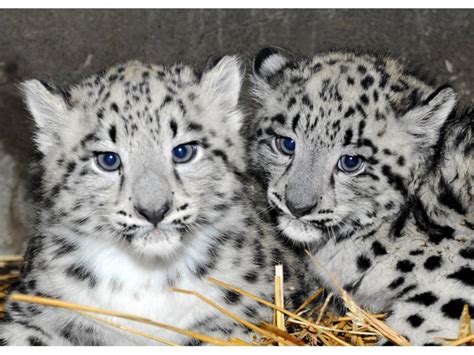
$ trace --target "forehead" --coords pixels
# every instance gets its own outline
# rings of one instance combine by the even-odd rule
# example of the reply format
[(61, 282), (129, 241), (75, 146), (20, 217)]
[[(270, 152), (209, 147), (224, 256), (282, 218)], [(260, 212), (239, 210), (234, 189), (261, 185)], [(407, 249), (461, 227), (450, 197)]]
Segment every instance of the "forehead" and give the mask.
[[(332, 141), (337, 136), (343, 137), (346, 135), (361, 136), (363, 131), (382, 132), (388, 121), (399, 113), (395, 110), (411, 104), (406, 100), (406, 96), (415, 101), (431, 90), (428, 86), (414, 77), (406, 74), (401, 64), (389, 58), (379, 58), (367, 55), (358, 55), (350, 53), (332, 53), (301, 60), (289, 64), (282, 73), (282, 79), (273, 83), (273, 88), (277, 94), (278, 109), (287, 115), (285, 124), (297, 133), (304, 132), (306, 135)], [(351, 132), (347, 133), (347, 128), (351, 128)]]
[(178, 65), (169, 68), (156, 65), (147, 65), (136, 62), (132, 62), (113, 67), (106, 71), (97, 74), (84, 80), (78, 85), (72, 88), (71, 93), (71, 101), (75, 104), (79, 104), (91, 107), (97, 106), (112, 101), (122, 105), (128, 104), (131, 105), (157, 105), (157, 99), (162, 98), (167, 95), (171, 98), (177, 95), (182, 91), (196, 83), (197, 79), (192, 69), (186, 66)]
[(166, 67), (155, 65), (147, 65), (136, 62), (131, 62), (123, 65), (119, 65), (86, 79), (78, 85), (72, 88), (70, 92), (70, 101), (74, 107), (80, 107), (101, 127), (108, 128), (107, 123), (114, 123), (123, 127), (131, 136), (134, 132), (146, 130), (173, 121), (183, 120), (188, 110), (196, 109), (196, 105), (192, 105), (198, 96), (197, 87), (198, 79), (192, 68), (181, 65), (176, 65), (172, 67)]

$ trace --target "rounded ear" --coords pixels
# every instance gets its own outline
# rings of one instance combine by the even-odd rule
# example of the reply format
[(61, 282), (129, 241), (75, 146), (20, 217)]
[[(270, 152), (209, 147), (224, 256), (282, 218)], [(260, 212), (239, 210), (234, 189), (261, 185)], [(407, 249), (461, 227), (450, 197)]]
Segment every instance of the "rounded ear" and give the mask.
[(26, 105), (34, 120), (37, 128), (35, 139), (39, 150), (45, 155), (53, 145), (60, 143), (60, 131), (68, 124), (64, 122), (68, 109), (68, 105), (64, 92), (51, 84), (37, 80), (29, 80), (20, 84), (20, 88), (23, 94)]
[(226, 111), (230, 111), (236, 109), (239, 99), (243, 76), (242, 72), (240, 59), (236, 56), (225, 56), (220, 58), (216, 57), (210, 57), (201, 76), (201, 87), (206, 93), (210, 100)]
[(253, 73), (255, 77), (266, 80), (270, 77), (274, 76), (280, 70), (293, 61), (293, 56), (288, 52), (280, 48), (276, 47), (267, 47), (260, 50), (256, 55), (253, 61)]
[(430, 147), (437, 143), (441, 129), (453, 110), (459, 98), (452, 87), (446, 85), (438, 88), (425, 99), (422, 104), (409, 111), (402, 119), (403, 124), (407, 127), (407, 131), (417, 139), (421, 147), (425, 148)]

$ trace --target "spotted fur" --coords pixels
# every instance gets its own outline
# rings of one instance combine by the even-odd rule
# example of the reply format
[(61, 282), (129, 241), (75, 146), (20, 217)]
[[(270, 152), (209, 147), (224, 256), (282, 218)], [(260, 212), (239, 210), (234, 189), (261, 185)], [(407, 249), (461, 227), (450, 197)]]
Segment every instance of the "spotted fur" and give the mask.
[[(33, 186), (37, 214), (35, 233), (31, 237), (25, 257), (26, 262), (17, 292), (50, 297), (94, 307), (133, 314), (184, 329), (189, 329), (220, 338), (237, 337), (250, 340), (250, 332), (193, 296), (174, 293), (170, 288), (174, 287), (197, 291), (242, 317), (250, 320), (271, 319), (271, 310), (237, 294), (212, 285), (206, 280), (211, 276), (271, 300), (273, 293), (273, 265), (284, 263), (289, 290), (298, 276), (285, 266), (298, 253), (273, 237), (271, 229), (259, 216), (255, 207), (247, 198), (245, 175), (245, 148), (239, 134), (243, 117), (237, 106), (242, 76), (238, 59), (228, 56), (210, 63), (201, 74), (184, 65), (168, 67), (131, 62), (111, 68), (65, 90), (34, 80), (22, 84), (26, 102), (37, 126), (35, 138), (40, 159), (34, 168)], [(158, 342), (108, 327), (70, 311), (10, 301), (7, 305), (6, 322), (0, 326), (0, 344), (5, 345), (143, 345)], [(175, 343), (194, 345), (200, 343), (174, 332), (120, 319), (123, 324)], [(197, 146), (196, 156), (186, 164), (172, 163), (173, 147), (193, 141)], [(120, 155), (122, 166), (118, 171), (106, 172), (99, 168), (96, 155), (101, 152), (114, 152)]]
[[(456, 338), (462, 307), (467, 304), (472, 314), (474, 310), (474, 259), (473, 148), (473, 109), (461, 109), (454, 90), (448, 87), (435, 88), (409, 74), (402, 64), (389, 58), (349, 53), (332, 53), (306, 58), (295, 58), (279, 49), (266, 47), (257, 55), (254, 62), (253, 91), (260, 106), (253, 123), (254, 145), (252, 149), (255, 167), (263, 173), (269, 203), (277, 213), (279, 229), (289, 238), (306, 244), (318, 262), (307, 260), (309, 273), (323, 280), (327, 286), (337, 292), (334, 279), (354, 296), (355, 300), (372, 311), (388, 313), (387, 323), (415, 344), (440, 343), (439, 337)], [(337, 162), (342, 155), (363, 156), (366, 168), (352, 177), (337, 169)], [(284, 155), (277, 148), (278, 137), (291, 137), (297, 144), (293, 155)]]

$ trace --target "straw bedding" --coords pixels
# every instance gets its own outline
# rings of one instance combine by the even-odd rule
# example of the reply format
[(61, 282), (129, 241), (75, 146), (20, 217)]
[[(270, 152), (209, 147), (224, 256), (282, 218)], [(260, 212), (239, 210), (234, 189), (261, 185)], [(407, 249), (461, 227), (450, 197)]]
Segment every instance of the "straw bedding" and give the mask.
[[(395, 345), (405, 346), (410, 344), (407, 340), (385, 324), (383, 314), (370, 314), (357, 305), (351, 297), (343, 289), (339, 290), (348, 311), (345, 316), (338, 316), (327, 310), (333, 294), (327, 294), (321, 289), (310, 295), (306, 301), (295, 310), (286, 309), (283, 294), (284, 283), (281, 268), (277, 266), (275, 277), (275, 301), (262, 299), (248, 292), (211, 278), (209, 282), (224, 288), (236, 291), (245, 297), (249, 297), (273, 309), (274, 319), (272, 324), (265, 322), (253, 324), (232, 313), (210, 299), (192, 290), (174, 289), (170, 291), (183, 293), (191, 297), (196, 297), (252, 330), (254, 334), (254, 341), (248, 342), (238, 339), (220, 339), (183, 329), (179, 329), (170, 324), (164, 324), (130, 314), (95, 308), (90, 305), (79, 305), (61, 301), (34, 296), (15, 294), (11, 295), (16, 301), (34, 303), (47, 306), (64, 308), (121, 330), (154, 340), (159, 344), (176, 345), (166, 340), (111, 321), (100, 316), (113, 316), (119, 319), (127, 319), (174, 331), (214, 345), (248, 345), (263, 346), (267, 345), (290, 346), (318, 345), (335, 346), (372, 346), (379, 342), (387, 340)], [(19, 280), (22, 261), (21, 256), (0, 256), (0, 320), (5, 315), (4, 304), (11, 285)], [(458, 339), (443, 339), (446, 345), (474, 345), (474, 335), (471, 329), (471, 319), (466, 305), (460, 319)]]

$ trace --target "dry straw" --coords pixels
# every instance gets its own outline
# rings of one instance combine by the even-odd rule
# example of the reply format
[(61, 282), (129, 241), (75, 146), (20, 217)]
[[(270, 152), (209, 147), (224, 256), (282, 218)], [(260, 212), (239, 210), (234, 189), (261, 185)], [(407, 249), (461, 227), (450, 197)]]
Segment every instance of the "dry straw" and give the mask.
[[(340, 316), (331, 312), (329, 307), (333, 294), (324, 297), (325, 292), (320, 288), (306, 299), (296, 310), (292, 311), (285, 308), (283, 271), (280, 265), (276, 267), (275, 278), (275, 302), (263, 299), (247, 291), (210, 277), (209, 282), (226, 290), (230, 290), (270, 308), (274, 311), (273, 324), (263, 321), (256, 324), (242, 318), (204, 295), (194, 291), (174, 288), (171, 291), (197, 298), (228, 317), (253, 331), (254, 339), (250, 342), (239, 339), (220, 339), (203, 334), (127, 313), (101, 309), (43, 297), (13, 293), (9, 296), (15, 301), (38, 304), (45, 306), (66, 309), (103, 324), (137, 336), (146, 338), (162, 345), (177, 345), (168, 340), (132, 327), (128, 321), (126, 325), (118, 323), (120, 319), (140, 323), (174, 332), (212, 345), (229, 346), (267, 345), (290, 346), (319, 345), (334, 346), (369, 346), (387, 340), (396, 345), (410, 345), (408, 341), (383, 322), (384, 314), (371, 314), (361, 308), (348, 293), (339, 286), (337, 279), (325, 270), (323, 266), (311, 256), (320, 269), (326, 273), (338, 291), (348, 310), (347, 316)], [(0, 319), (4, 314), (4, 306), (10, 285), (19, 280), (22, 259), (18, 256), (0, 256)], [(474, 345), (474, 335), (471, 328), (471, 319), (467, 304), (462, 311), (457, 339), (441, 339), (447, 345)]]

